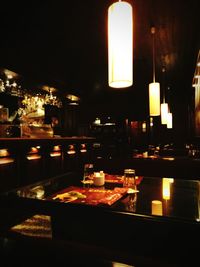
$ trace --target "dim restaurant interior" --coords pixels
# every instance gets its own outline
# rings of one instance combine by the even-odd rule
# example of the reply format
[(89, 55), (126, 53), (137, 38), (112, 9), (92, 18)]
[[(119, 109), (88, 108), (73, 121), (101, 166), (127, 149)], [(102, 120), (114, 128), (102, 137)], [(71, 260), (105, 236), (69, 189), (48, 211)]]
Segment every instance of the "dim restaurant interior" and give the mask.
[(163, 0), (133, 0), (41, 1), (2, 3), (0, 55), (0, 207), (1, 211), (0, 236), (0, 251), (6, 266), (34, 264), (63, 264), (67, 266), (128, 266), (141, 267), (147, 266), (168, 267), (191, 266), (198, 258), (198, 242), (200, 235), (200, 71), (199, 1), (193, 0), (187, 2)]

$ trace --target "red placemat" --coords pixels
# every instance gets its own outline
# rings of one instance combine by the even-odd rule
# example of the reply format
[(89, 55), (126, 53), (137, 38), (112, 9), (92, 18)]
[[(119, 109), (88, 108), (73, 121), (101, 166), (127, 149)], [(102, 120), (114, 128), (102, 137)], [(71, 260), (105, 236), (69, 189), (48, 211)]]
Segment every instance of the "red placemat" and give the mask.
[(105, 182), (110, 183), (114, 183), (123, 184), (123, 176), (118, 175), (106, 174), (105, 175)]
[[(112, 183), (123, 184), (123, 176), (118, 175), (106, 174), (105, 175), (105, 182), (108, 183)], [(143, 178), (143, 176), (136, 176), (135, 179), (136, 185), (139, 185), (141, 182)]]
[(66, 203), (68, 202), (75, 203), (79, 203), (93, 205), (97, 205), (102, 204), (111, 205), (114, 203), (127, 193), (127, 188), (119, 188), (117, 187), (112, 190), (105, 189), (99, 188), (85, 188), (79, 187), (71, 186), (63, 190), (52, 196), (51, 197), (50, 199)]

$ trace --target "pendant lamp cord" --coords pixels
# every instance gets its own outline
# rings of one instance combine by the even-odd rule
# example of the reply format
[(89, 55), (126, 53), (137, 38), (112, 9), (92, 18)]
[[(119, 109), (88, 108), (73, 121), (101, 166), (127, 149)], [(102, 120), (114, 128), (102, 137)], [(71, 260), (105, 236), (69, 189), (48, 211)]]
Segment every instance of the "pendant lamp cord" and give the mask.
[(163, 79), (163, 103), (165, 103), (165, 74), (166, 70), (164, 66), (162, 67)]
[(155, 27), (152, 27), (151, 30), (152, 37), (153, 47), (153, 83), (155, 83), (155, 36), (154, 38), (155, 34)]

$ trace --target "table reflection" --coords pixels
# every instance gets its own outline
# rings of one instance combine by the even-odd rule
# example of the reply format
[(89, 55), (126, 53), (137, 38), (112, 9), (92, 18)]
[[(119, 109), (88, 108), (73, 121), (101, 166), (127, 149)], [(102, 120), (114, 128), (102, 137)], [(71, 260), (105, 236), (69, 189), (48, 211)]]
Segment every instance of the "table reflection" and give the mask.
[[(160, 201), (162, 206), (162, 213), (158, 214), (162, 217), (175, 218), (182, 220), (199, 221), (199, 217), (200, 181), (194, 180), (177, 180), (172, 178), (142, 177), (137, 177), (136, 182), (136, 190), (132, 193), (127, 194), (109, 206), (109, 209), (117, 211), (128, 211), (136, 215), (139, 214), (145, 216), (154, 215), (156, 214), (152, 214), (152, 200)], [(50, 205), (49, 207), (51, 210), (51, 204), (49, 203), (55, 201), (49, 197), (54, 194), (55, 194), (61, 190), (64, 190), (70, 186), (76, 186), (88, 189), (91, 188), (101, 189), (90, 182), (90, 184), (83, 184), (80, 179), (69, 179), (66, 174), (57, 177), (38, 183), (13, 190), (3, 194), (7, 197), (11, 196), (26, 201), (33, 199), (40, 201), (46, 202)], [(106, 174), (105, 183), (103, 189), (108, 190), (112, 190), (123, 187), (123, 182), (121, 176), (119, 175)], [(72, 203), (66, 203), (66, 207), (71, 204)]]

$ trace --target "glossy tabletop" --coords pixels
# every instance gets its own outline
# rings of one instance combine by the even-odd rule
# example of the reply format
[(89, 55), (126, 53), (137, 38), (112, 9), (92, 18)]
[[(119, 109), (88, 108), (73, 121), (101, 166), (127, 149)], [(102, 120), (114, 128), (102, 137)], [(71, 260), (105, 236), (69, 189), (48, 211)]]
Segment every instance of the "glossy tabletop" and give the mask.
[[(174, 220), (199, 224), (200, 220), (200, 181), (196, 180), (188, 180), (168, 178), (148, 177), (136, 176), (136, 192), (132, 194), (122, 194), (114, 203), (106, 205), (107, 204), (101, 202), (97, 205), (91, 205), (84, 201), (84, 199), (81, 201), (62, 201), (55, 197), (55, 196), (68, 190), (69, 186), (78, 186), (79, 188), (90, 187), (90, 190), (99, 192), (107, 190), (113, 190), (117, 188), (122, 188), (122, 176), (117, 176), (107, 175), (108, 179), (105, 180), (105, 184), (103, 187), (99, 187), (92, 185), (85, 185), (81, 182), (82, 178), (76, 174), (72, 173), (68, 173), (63, 175), (51, 178), (38, 183), (23, 187), (4, 193), (1, 198), (5, 199), (13, 200), (16, 204), (18, 200), (22, 204), (26, 204), (31, 203), (31, 206), (36, 208), (43, 209), (45, 213), (50, 214), (52, 210), (59, 208), (66, 209), (73, 206), (73, 207), (84, 208), (89, 206), (93, 209), (97, 208), (114, 212), (125, 213), (135, 216), (151, 218), (153, 219)], [(134, 199), (130, 204), (130, 198)]]
[[(20, 188), (1, 194), (1, 199), (0, 203), (10, 220), (5, 220), (4, 216), (1, 217), (1, 231), (3, 228), (2, 223), (4, 218), (5, 224), (8, 228), (21, 222), (27, 218), (35, 214), (43, 214), (50, 215), (53, 240), (60, 240), (71, 241), (96, 247), (97, 251), (102, 247), (106, 252), (113, 251), (113, 255), (125, 259), (128, 257), (146, 257), (167, 262), (172, 262), (176, 264), (188, 262), (187, 266), (191, 266), (191, 260), (198, 260), (199, 250), (197, 243), (200, 237), (200, 204), (200, 181), (189, 179), (188, 180), (168, 178), (144, 177), (140, 176), (136, 178), (136, 186), (134, 194), (124, 193), (119, 196), (112, 202), (107, 201), (109, 197), (119, 193), (122, 188), (122, 177), (117, 175), (107, 175), (104, 187), (96, 187), (92, 185), (85, 185), (81, 183), (82, 177), (75, 173), (66, 173), (66, 174), (48, 179), (44, 181)], [(69, 200), (69, 195), (64, 195), (73, 191), (73, 197), (75, 193), (76, 198)], [(106, 195), (108, 191), (111, 195)]]

